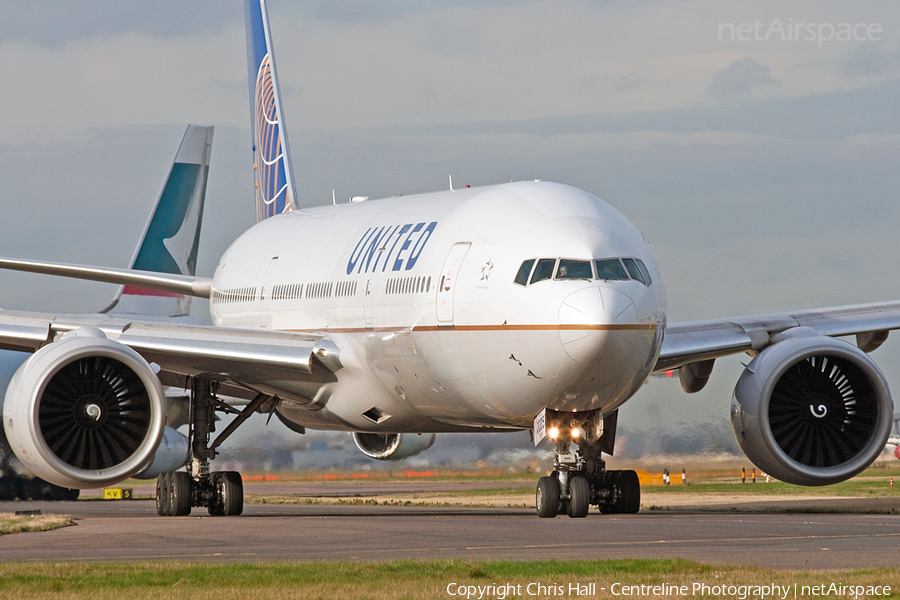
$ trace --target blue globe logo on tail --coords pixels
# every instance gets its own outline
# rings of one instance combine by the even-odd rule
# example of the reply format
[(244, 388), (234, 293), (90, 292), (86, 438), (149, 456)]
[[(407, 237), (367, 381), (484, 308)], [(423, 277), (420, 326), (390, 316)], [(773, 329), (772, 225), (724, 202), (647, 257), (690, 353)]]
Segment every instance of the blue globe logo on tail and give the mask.
[(256, 198), (258, 221), (291, 209), (288, 199), (288, 183), (285, 170), (285, 155), (283, 145), (269, 56), (267, 53), (261, 62), (256, 80), (255, 109), (255, 162)]
[(298, 208), (287, 133), (278, 85), (276, 62), (270, 37), (265, 0), (245, 0), (245, 9), (248, 58), (248, 81), (254, 161), (255, 202), (259, 221)]

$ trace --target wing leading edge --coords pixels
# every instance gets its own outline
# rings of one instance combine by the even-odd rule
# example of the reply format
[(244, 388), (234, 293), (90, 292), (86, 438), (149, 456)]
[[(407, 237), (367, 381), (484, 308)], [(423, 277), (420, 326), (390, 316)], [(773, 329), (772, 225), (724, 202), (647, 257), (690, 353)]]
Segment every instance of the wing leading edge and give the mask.
[(654, 370), (659, 371), (678, 368), (688, 364), (745, 352), (757, 352), (772, 344), (774, 336), (797, 327), (808, 327), (825, 336), (836, 337), (852, 335), (863, 336), (900, 329), (900, 302), (884, 302), (759, 316), (675, 324), (667, 326), (662, 348)]
[(274, 397), (287, 398), (303, 403), (313, 402), (324, 384), (335, 381), (334, 373), (342, 368), (337, 347), (326, 335), (251, 331), (216, 327), (163, 322), (134, 321), (107, 317), (103, 315), (60, 316), (0, 311), (0, 348), (33, 352), (80, 329), (98, 330), (108, 339), (130, 347), (148, 361), (159, 367), (158, 375), (162, 385), (185, 386), (188, 378), (201, 376), (222, 386), (223, 394), (240, 398), (252, 398), (261, 393)]
[(144, 288), (208, 299), (211, 293), (212, 280), (208, 278), (120, 268), (90, 266), (6, 258), (0, 258), (0, 269), (5, 269), (51, 275), (130, 286), (136, 286)]

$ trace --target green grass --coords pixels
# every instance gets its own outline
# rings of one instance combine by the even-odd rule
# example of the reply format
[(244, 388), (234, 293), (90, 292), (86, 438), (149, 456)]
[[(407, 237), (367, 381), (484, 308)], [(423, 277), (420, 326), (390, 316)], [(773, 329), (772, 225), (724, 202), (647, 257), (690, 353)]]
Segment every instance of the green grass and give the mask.
[(749, 477), (747, 483), (741, 484), (737, 478), (736, 482), (720, 483), (706, 483), (690, 484), (686, 486), (676, 485), (666, 486), (642, 486), (644, 493), (665, 492), (689, 495), (696, 493), (727, 493), (732, 494), (738, 492), (744, 495), (760, 496), (773, 495), (807, 495), (814, 494), (826, 497), (844, 496), (849, 497), (887, 497), (896, 496), (900, 501), (900, 479), (895, 479), (895, 488), (891, 488), (887, 477), (872, 478), (861, 476), (847, 481), (827, 486), (811, 487), (794, 485), (776, 481), (765, 482), (764, 477), (751, 484)]
[(441, 496), (451, 494), (463, 498), (473, 496), (495, 496), (525, 493), (530, 494), (534, 494), (535, 484), (518, 487), (486, 487), (482, 488), (480, 487), (462, 490), (455, 490), (451, 492), (442, 491), (426, 492), (421, 493), (423, 497), (429, 496)]
[[(453, 490), (429, 492), (418, 492), (413, 489), (408, 491), (399, 491), (378, 495), (387, 498), (391, 496), (411, 497), (426, 503), (431, 498), (449, 497), (462, 501), (472, 498), (476, 499), (510, 495), (533, 495), (535, 489), (533, 485), (513, 488), (476, 488), (464, 490)], [(245, 501), (257, 504), (301, 504), (327, 500), (331, 503), (338, 502), (353, 504), (367, 503), (372, 497), (363, 489), (356, 493), (337, 496), (329, 494), (324, 490), (319, 494), (284, 494), (280, 495), (264, 494), (245, 494)]]
[(47, 531), (76, 524), (74, 519), (67, 515), (39, 515), (31, 516), (27, 515), (17, 516), (13, 513), (0, 513), (0, 535), (28, 532)]
[[(736, 495), (744, 502), (768, 500), (789, 501), (793, 498), (815, 496), (823, 500), (841, 497), (876, 501), (878, 505), (836, 508), (813, 503), (804, 508), (776, 505), (752, 510), (783, 512), (833, 512), (840, 511), (894, 514), (900, 510), (900, 474), (897, 478), (896, 488), (891, 488), (889, 481), (895, 469), (871, 468), (859, 476), (848, 481), (829, 486), (811, 487), (792, 485), (772, 480), (766, 484), (764, 477), (759, 477), (756, 483), (740, 483), (739, 472), (732, 469), (706, 472), (692, 480), (685, 487), (677, 484), (671, 486), (649, 485), (642, 486), (646, 510), (669, 510), (670, 506), (691, 504), (691, 496), (706, 495), (701, 510), (722, 511), (722, 505), (734, 504)], [(311, 504), (465, 507), (505, 506), (518, 508), (533, 506), (534, 484), (538, 475), (532, 475), (533, 480), (521, 480), (523, 485), (517, 485), (507, 478), (505, 483), (516, 487), (495, 487), (490, 484), (498, 480), (487, 477), (466, 479), (473, 487), (459, 490), (418, 491), (415, 484), (376, 495), (367, 494), (368, 485), (355, 486), (353, 494), (330, 495), (328, 485), (322, 485), (319, 494), (247, 494), (246, 501), (252, 504)], [(716, 503), (716, 497), (721, 497), (721, 502)]]
[[(125, 563), (0, 563), (0, 597), (42, 600), (148, 598), (164, 600), (189, 598), (218, 599), (238, 598), (252, 600), (292, 598), (402, 599), (411, 598), (424, 600), (458, 598), (447, 594), (448, 584), (483, 586), (497, 584), (526, 585), (535, 582), (551, 585), (598, 583), (598, 597), (612, 597), (608, 589), (613, 583), (690, 585), (696, 582), (712, 585), (756, 585), (774, 583), (781, 585), (816, 585), (833, 582), (849, 585), (900, 585), (900, 569), (871, 569), (835, 572), (792, 571), (746, 567), (722, 567), (681, 560), (647, 560), (552, 561), (520, 562), (462, 560), (371, 562), (247, 563), (222, 564), (167, 562)], [(513, 597), (530, 597), (524, 593)], [(485, 598), (501, 598), (497, 594)]]
[[(430, 469), (431, 475), (425, 476), (408, 476), (407, 472), (418, 473), (422, 472), (415, 469), (390, 471), (375, 470), (370, 472), (356, 473), (356, 478), (353, 471), (345, 470), (311, 471), (283, 471), (274, 473), (252, 472), (241, 472), (248, 478), (274, 475), (279, 483), (297, 482), (312, 483), (321, 483), (325, 485), (338, 485), (350, 483), (359, 484), (378, 484), (386, 482), (406, 481), (412, 483), (418, 481), (441, 482), (474, 482), (535, 480), (545, 473), (512, 470), (497, 468), (474, 468), (470, 471), (449, 471), (438, 469)], [(326, 477), (335, 476), (332, 480)]]
[[(656, 494), (674, 494), (689, 502), (691, 496), (700, 494), (730, 496), (738, 494), (747, 499), (776, 497), (787, 500), (794, 496), (816, 495), (824, 499), (839, 497), (864, 498), (896, 498), (900, 509), (900, 480), (892, 490), (886, 482), (863, 479), (855, 479), (835, 485), (811, 488), (773, 481), (769, 483), (762, 481), (755, 483), (703, 483), (699, 484), (663, 486), (642, 486), (642, 492), (649, 500)], [(362, 487), (356, 495), (331, 496), (325, 488), (320, 495), (292, 495), (248, 494), (245, 501), (252, 504), (346, 504), (350, 505), (371, 504), (393, 504), (423, 506), (453, 505), (482, 506), (491, 505), (491, 499), (501, 496), (520, 496), (527, 499), (534, 495), (534, 487), (530, 485), (516, 488), (480, 488), (432, 492), (400, 491), (380, 495), (374, 500)]]

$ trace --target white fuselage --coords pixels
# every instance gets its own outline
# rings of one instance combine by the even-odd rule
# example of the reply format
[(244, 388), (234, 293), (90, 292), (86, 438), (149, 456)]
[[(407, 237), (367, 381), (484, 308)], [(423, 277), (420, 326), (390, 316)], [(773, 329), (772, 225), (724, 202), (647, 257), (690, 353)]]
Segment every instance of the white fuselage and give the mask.
[[(610, 205), (578, 189), (548, 182), (521, 182), (487, 187), (312, 208), (264, 220), (237, 239), (222, 258), (214, 276), (210, 306), (213, 323), (220, 326), (326, 334), (338, 347), (343, 368), (315, 399), (284, 394), (279, 411), (286, 418), (312, 428), (388, 432), (529, 428), (535, 415), (545, 407), (565, 411), (614, 410), (634, 394), (648, 376), (658, 356), (665, 327), (665, 294), (655, 259), (641, 233)], [(614, 280), (599, 278), (595, 262), (592, 277), (565, 279), (562, 267), (611, 257), (641, 260), (653, 281), (649, 285), (632, 278)], [(515, 282), (524, 261), (558, 258), (551, 278), (524, 285)]]

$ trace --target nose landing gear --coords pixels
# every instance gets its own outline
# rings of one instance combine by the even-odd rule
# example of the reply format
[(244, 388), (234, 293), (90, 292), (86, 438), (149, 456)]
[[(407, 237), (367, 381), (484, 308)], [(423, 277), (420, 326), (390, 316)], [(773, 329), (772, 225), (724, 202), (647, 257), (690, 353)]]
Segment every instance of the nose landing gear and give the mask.
[[(634, 514), (640, 510), (640, 483), (637, 473), (632, 470), (607, 470), (601, 451), (611, 452), (611, 444), (604, 444), (602, 421), (598, 415), (582, 416), (581, 422), (570, 413), (565, 415), (571, 427), (565, 428), (551, 413), (545, 416), (549, 434), (556, 447), (553, 470), (551, 475), (539, 478), (537, 485), (535, 499), (536, 512), (540, 518), (553, 518), (562, 512), (573, 518), (585, 518), (591, 505), (596, 505), (602, 514)], [(607, 432), (614, 436), (615, 420), (611, 419), (612, 428), (607, 425)], [(578, 450), (573, 453), (570, 448), (573, 441), (578, 444)]]

